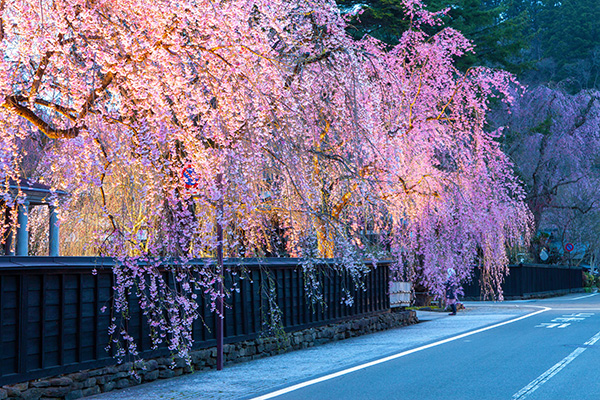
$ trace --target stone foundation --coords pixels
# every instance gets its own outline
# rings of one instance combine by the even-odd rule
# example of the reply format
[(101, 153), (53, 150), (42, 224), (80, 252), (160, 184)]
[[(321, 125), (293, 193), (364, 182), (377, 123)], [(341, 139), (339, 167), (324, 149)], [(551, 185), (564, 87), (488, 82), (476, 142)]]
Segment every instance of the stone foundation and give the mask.
[[(216, 347), (194, 351), (191, 353), (192, 365), (187, 365), (183, 360), (166, 357), (84, 371), (61, 376), (4, 386), (0, 388), (0, 400), (71, 400), (124, 388), (159, 379), (165, 379), (193, 372), (216, 368)], [(312, 328), (290, 333), (283, 337), (263, 337), (247, 341), (224, 345), (224, 358), (226, 363), (243, 362), (295, 350), (411, 324), (418, 322), (415, 311), (399, 311), (379, 314), (349, 321)]]

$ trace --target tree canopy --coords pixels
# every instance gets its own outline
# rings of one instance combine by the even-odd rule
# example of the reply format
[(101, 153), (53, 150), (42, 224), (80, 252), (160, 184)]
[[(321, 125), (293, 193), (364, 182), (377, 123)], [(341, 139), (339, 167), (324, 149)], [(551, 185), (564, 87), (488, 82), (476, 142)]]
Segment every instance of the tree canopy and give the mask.
[[(116, 258), (117, 311), (127, 311), (126, 295), (135, 288), (156, 334), (154, 339), (185, 355), (190, 345), (190, 326), (198, 315), (194, 298), (199, 290), (215, 296), (213, 283), (222, 278), (211, 269), (190, 267), (189, 259), (214, 256), (218, 243), (216, 225), (223, 226), (226, 257), (285, 255), (302, 257), (307, 270), (324, 258), (359, 275), (365, 260), (393, 259), (399, 273), (422, 282), (441, 297), (447, 269), (453, 268), (464, 281), (478, 264), (493, 287), (499, 290), (508, 262), (506, 249), (527, 241), (530, 219), (522, 190), (497, 140), (502, 131), (486, 131), (485, 121), (491, 97), (512, 101), (512, 75), (478, 66), (461, 72), (454, 60), (471, 50), (471, 43), (454, 28), (441, 28), (438, 14), (427, 11), (419, 0), (399, 2), (408, 27), (391, 47), (369, 36), (353, 41), (334, 1), (164, 1), (17, 0), (1, 3), (0, 106), (0, 183), (26, 175), (73, 193), (63, 212), (63, 220), (84, 221), (94, 237), (89, 249)], [(177, 290), (167, 285), (158, 267), (166, 265), (176, 278)], [(193, 184), (185, 184), (183, 171), (193, 175)], [(73, 223), (72, 235), (78, 235), (83, 224)], [(4, 196), (6, 208), (16, 204)]]
[[(541, 84), (558, 85), (567, 91), (574, 92), (584, 89), (599, 88), (600, 10), (595, 0), (538, 1), (528, 0), (424, 0), (431, 11), (447, 10), (443, 19), (447, 25), (457, 29), (473, 42), (475, 52), (465, 54), (456, 64), (463, 69), (475, 65), (484, 65), (490, 67), (499, 67), (517, 74), (523, 82), (536, 85)], [(356, 38), (368, 33), (390, 44), (396, 44), (403, 31), (409, 28), (405, 21), (400, 0), (378, 0), (362, 2), (351, 0), (338, 0), (343, 11), (353, 15), (349, 30)], [(362, 14), (358, 14), (359, 7), (363, 9)]]

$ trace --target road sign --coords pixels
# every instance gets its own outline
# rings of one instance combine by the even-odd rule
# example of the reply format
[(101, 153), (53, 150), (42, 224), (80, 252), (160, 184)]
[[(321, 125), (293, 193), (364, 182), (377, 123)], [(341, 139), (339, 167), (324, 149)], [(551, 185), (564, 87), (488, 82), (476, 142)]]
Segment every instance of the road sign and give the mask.
[(186, 189), (190, 189), (194, 188), (198, 185), (199, 177), (195, 170), (194, 169), (191, 164), (188, 164), (183, 167), (181, 175), (184, 183), (184, 185)]
[(571, 243), (566, 243), (564, 248), (565, 250), (566, 251), (570, 253), (571, 252), (574, 250), (574, 245)]

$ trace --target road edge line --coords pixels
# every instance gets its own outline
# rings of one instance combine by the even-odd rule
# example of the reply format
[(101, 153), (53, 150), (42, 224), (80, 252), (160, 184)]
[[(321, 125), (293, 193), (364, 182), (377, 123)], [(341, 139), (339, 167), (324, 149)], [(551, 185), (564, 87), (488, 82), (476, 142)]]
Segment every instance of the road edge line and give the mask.
[[(531, 394), (557, 374), (586, 350), (588, 347), (578, 347), (578, 348), (543, 373), (524, 387), (518, 392), (513, 395), (512, 400), (523, 400)], [(600, 332), (599, 332), (583, 344), (585, 346), (593, 346), (600, 338)]]
[(593, 293), (591, 294), (590, 294), (574, 298), (569, 299), (565, 299), (565, 301), (569, 301), (578, 300), (591, 297), (598, 295), (598, 293)]
[(307, 381), (260, 396), (251, 398), (251, 400), (264, 400), (271, 399), (284, 394), (309, 386), (351, 373), (357, 371), (400, 358), (414, 353), (434, 347), (470, 336), (479, 333), (516, 322), (539, 314), (550, 310), (553, 308), (538, 306), (527, 306), (534, 308), (541, 308), (543, 309), (519, 317), (467, 332), (448, 338), (412, 349), (388, 356), (340, 371)]

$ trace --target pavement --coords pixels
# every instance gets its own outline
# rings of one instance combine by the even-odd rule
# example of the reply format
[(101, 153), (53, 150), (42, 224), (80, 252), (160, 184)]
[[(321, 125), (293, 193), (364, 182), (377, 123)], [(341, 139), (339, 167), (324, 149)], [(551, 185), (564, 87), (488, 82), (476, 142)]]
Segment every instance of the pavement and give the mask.
[[(549, 299), (503, 304), (518, 307), (530, 307), (536, 310), (511, 319), (453, 336), (365, 364), (312, 379), (260, 396), (255, 400), (336, 400), (340, 399), (433, 400), (600, 400), (600, 381), (597, 374), (600, 361), (600, 294), (577, 294)], [(423, 323), (424, 327), (441, 319)], [(444, 322), (454, 321), (443, 317)], [(476, 313), (485, 312), (483, 308)]]
[(539, 309), (531, 301), (495, 303), (465, 302), (465, 309), (459, 311), (458, 316), (450, 316), (445, 312), (417, 311), (420, 323), (314, 347), (238, 364), (226, 364), (223, 371), (206, 371), (150, 383), (89, 397), (88, 400), (130, 400), (229, 399), (251, 399), (293, 385), (367, 363), (371, 361), (417, 348), (465, 333), (525, 315)]

